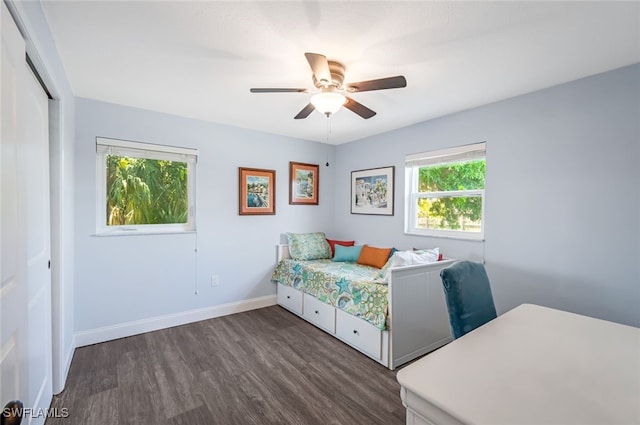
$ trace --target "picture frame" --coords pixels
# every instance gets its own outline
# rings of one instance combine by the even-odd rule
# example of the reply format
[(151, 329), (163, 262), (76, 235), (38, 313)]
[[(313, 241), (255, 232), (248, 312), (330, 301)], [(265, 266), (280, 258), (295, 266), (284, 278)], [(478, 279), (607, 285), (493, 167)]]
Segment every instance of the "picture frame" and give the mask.
[(276, 170), (262, 169), (239, 167), (239, 215), (275, 215), (276, 211)]
[(289, 204), (294, 205), (319, 205), (319, 164), (312, 164), (296, 162), (289, 162)]
[(351, 173), (351, 214), (383, 215), (394, 216), (394, 178), (395, 166), (384, 167), (353, 171)]

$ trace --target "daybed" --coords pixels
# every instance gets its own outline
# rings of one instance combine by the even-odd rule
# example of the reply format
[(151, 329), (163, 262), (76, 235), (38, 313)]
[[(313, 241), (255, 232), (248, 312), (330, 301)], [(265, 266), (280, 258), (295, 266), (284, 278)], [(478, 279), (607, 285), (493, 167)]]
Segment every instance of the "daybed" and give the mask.
[[(305, 259), (297, 260), (290, 257), (290, 244), (277, 244), (277, 265), (271, 280), (277, 283), (277, 303), (392, 370), (401, 365), (444, 345), (452, 340), (443, 290), (439, 274), (441, 269), (453, 263), (452, 258), (425, 264), (416, 264), (397, 267), (392, 255), (382, 269), (353, 262), (333, 262), (330, 255), (315, 259)], [(409, 251), (400, 251), (393, 255), (397, 257)], [(340, 247), (336, 245), (336, 258)]]

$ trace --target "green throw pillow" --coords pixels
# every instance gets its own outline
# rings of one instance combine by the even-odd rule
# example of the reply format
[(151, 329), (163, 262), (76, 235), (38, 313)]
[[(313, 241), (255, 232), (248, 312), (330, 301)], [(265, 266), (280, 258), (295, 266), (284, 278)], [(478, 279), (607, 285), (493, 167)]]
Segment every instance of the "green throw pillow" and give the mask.
[(326, 259), (331, 258), (331, 250), (326, 238), (325, 233), (319, 232), (313, 233), (287, 233), (290, 257), (295, 260), (303, 260)]

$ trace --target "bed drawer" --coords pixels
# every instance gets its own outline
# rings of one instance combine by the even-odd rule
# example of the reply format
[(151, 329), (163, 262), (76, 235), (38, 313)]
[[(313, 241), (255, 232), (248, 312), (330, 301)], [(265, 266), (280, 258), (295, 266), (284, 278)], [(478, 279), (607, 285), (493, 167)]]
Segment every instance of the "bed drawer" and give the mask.
[(303, 317), (314, 324), (335, 335), (335, 325), (336, 321), (335, 314), (336, 310), (333, 306), (326, 304), (311, 296), (305, 293), (303, 296), (304, 304)]
[(289, 286), (278, 284), (277, 291), (277, 303), (282, 306), (299, 315), (302, 315), (303, 311), (303, 293), (300, 291)]
[(357, 317), (338, 309), (336, 313), (336, 335), (346, 342), (377, 359), (381, 359), (382, 351), (382, 331), (372, 325)]

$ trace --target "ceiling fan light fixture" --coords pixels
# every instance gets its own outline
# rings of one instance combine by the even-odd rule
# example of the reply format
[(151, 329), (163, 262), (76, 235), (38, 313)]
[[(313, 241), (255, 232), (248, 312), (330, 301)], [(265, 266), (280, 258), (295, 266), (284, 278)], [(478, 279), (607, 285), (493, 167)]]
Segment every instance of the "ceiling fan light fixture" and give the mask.
[[(319, 92), (311, 98), (309, 102), (293, 119), (306, 119), (315, 109), (329, 118), (343, 106), (364, 119), (369, 119), (376, 115), (376, 112), (368, 108), (350, 97), (346, 97), (339, 92), (348, 94), (360, 92), (400, 88), (407, 87), (406, 78), (401, 75), (351, 83), (343, 87), (345, 67), (342, 63), (327, 59), (324, 55), (307, 52), (305, 56), (313, 72), (312, 79), (316, 88)], [(308, 93), (309, 90), (301, 88), (250, 88), (251, 93)]]
[(344, 105), (346, 101), (346, 97), (340, 93), (332, 92), (322, 92), (315, 95), (311, 97), (310, 101), (314, 108), (324, 115), (328, 116), (336, 112)]

